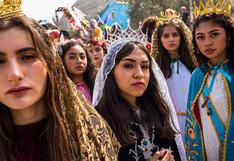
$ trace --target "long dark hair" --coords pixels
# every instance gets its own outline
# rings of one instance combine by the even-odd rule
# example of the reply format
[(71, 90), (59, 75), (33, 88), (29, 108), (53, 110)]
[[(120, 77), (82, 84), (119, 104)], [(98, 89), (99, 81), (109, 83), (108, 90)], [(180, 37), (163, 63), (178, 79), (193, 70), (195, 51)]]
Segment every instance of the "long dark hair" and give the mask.
[[(79, 152), (79, 147), (71, 142), (75, 140), (75, 136), (69, 137), (69, 130), (65, 124), (61, 108), (61, 106), (65, 103), (61, 101), (61, 97), (67, 104), (66, 96), (73, 97), (70, 99), (74, 99), (74, 96), (72, 96), (72, 90), (70, 87), (68, 93), (59, 91), (60, 86), (63, 85), (68, 87), (69, 81), (65, 76), (65, 72), (61, 65), (58, 69), (58, 64), (56, 64), (58, 58), (55, 59), (55, 49), (52, 42), (49, 37), (41, 26), (34, 20), (28, 18), (24, 16), (18, 16), (6, 21), (0, 21), (0, 32), (13, 28), (19, 28), (23, 30), (28, 33), (31, 37), (40, 59), (47, 69), (48, 73), (48, 77), (47, 88), (44, 96), (46, 101), (47, 106), (48, 122), (42, 137), (49, 144), (44, 146), (49, 148), (48, 149), (49, 160), (58, 161), (75, 160), (74, 156), (78, 156)], [(17, 150), (17, 146), (15, 142), (15, 134), (13, 128), (13, 123), (9, 108), (0, 102), (0, 160), (9, 161), (16, 161)], [(69, 107), (74, 106), (70, 103)], [(74, 149), (78, 149), (75, 153)]]
[(92, 63), (92, 61), (88, 53), (86, 48), (82, 45), (75, 41), (69, 41), (69, 42), (61, 46), (61, 51), (60, 55), (65, 68), (67, 73), (70, 79), (71, 77), (71, 76), (67, 69), (65, 62), (65, 59), (64, 59), (67, 52), (70, 48), (76, 45), (79, 45), (85, 52), (87, 59), (87, 67), (84, 73), (83, 74), (83, 79), (87, 85), (90, 90), (91, 94), (92, 94), (93, 89), (94, 85), (94, 81), (96, 72), (95, 73), (94, 66)]
[(113, 75), (114, 67), (108, 76), (103, 91), (103, 95), (101, 99), (96, 108), (99, 112), (107, 121), (113, 130), (115, 134), (123, 147), (132, 144), (135, 140), (132, 138), (129, 130), (130, 122), (137, 122), (145, 126), (149, 129), (151, 129), (153, 125), (162, 138), (166, 137), (173, 140), (175, 133), (170, 125), (169, 116), (169, 111), (168, 107), (159, 94), (158, 83), (153, 73), (151, 63), (151, 58), (147, 50), (140, 43), (136, 42), (127, 42), (117, 54), (115, 61), (115, 66), (125, 57), (131, 54), (135, 48), (139, 48), (145, 52), (150, 62), (150, 74), (149, 83), (147, 88), (143, 95), (137, 98), (137, 102), (140, 107), (141, 118), (139, 119), (128, 101), (125, 100), (120, 94), (116, 81)]
[(207, 70), (208, 70), (208, 65), (207, 63), (209, 59), (202, 54), (197, 45), (196, 40), (196, 35), (195, 37), (196, 29), (200, 23), (205, 22), (211, 22), (214, 24), (218, 25), (223, 28), (224, 28), (225, 31), (227, 36), (227, 58), (229, 59), (228, 64), (229, 68), (233, 69), (234, 67), (234, 28), (232, 19), (230, 17), (226, 16), (223, 14), (218, 14), (212, 13), (214, 14), (200, 16), (196, 19), (195, 20), (193, 27), (193, 33), (192, 31), (193, 37), (194, 53), (199, 65), (204, 72)]
[(159, 26), (158, 26), (156, 30), (157, 30), (158, 45), (158, 49), (159, 51), (156, 57), (156, 61), (160, 67), (166, 79), (170, 77), (172, 73), (171, 64), (173, 60), (168, 52), (163, 46), (161, 42), (161, 37), (166, 26), (173, 26), (178, 30), (179, 34), (181, 40), (180, 41), (179, 50), (178, 48), (179, 59), (187, 68), (191, 73), (195, 68), (195, 63), (192, 58), (191, 54), (187, 45), (185, 37), (187, 36), (185, 34), (182, 30), (178, 23), (175, 22), (177, 21), (169, 21)]

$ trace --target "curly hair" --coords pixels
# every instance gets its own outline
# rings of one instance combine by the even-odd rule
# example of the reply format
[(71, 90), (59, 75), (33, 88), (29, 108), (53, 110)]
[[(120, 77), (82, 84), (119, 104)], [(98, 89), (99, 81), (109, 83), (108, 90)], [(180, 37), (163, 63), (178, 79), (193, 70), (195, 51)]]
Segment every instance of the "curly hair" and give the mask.
[(176, 19), (169, 19), (159, 24), (157, 28), (153, 34), (152, 45), (152, 50), (151, 52), (162, 71), (166, 79), (170, 77), (172, 73), (171, 65), (170, 65), (173, 60), (171, 59), (169, 54), (168, 52), (163, 46), (161, 42), (161, 38), (163, 31), (166, 26), (174, 26), (178, 31), (181, 39), (178, 51), (179, 55), (179, 59), (188, 69), (191, 72), (195, 69), (196, 65), (196, 61), (193, 52), (192, 44), (191, 40), (192, 36), (190, 29), (186, 26), (182, 20)]
[(193, 33), (192, 31), (193, 38), (194, 54), (196, 58), (199, 65), (204, 73), (208, 68), (208, 64), (207, 64), (209, 59), (202, 54), (197, 45), (195, 37), (197, 27), (202, 23), (205, 22), (210, 22), (214, 24), (218, 25), (223, 28), (224, 28), (225, 31), (227, 36), (227, 58), (231, 61), (228, 61), (228, 66), (233, 69), (234, 67), (234, 30), (233, 21), (230, 17), (223, 15), (225, 14), (219, 14), (213, 13), (209, 15), (198, 16), (200, 17), (196, 18), (193, 27)]

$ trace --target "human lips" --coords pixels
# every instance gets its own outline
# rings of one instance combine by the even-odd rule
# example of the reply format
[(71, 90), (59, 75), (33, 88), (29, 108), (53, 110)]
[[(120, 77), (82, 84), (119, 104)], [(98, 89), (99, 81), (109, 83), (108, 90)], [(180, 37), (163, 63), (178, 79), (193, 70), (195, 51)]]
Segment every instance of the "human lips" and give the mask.
[(24, 86), (20, 86), (22, 87), (18, 87), (10, 88), (7, 92), (7, 94), (16, 95), (14, 96), (20, 95), (31, 89), (31, 88)]
[(133, 86), (138, 87), (143, 87), (144, 85), (144, 83), (142, 82), (136, 82), (132, 84)]
[(172, 43), (168, 45), (171, 47), (174, 47), (175, 45), (176, 44)]
[(82, 65), (79, 65), (75, 67), (75, 69), (80, 70), (84, 68)]
[(98, 57), (94, 57), (95, 60), (98, 60), (100, 58)]
[(214, 53), (215, 49), (207, 49), (206, 48), (205, 53), (209, 55)]

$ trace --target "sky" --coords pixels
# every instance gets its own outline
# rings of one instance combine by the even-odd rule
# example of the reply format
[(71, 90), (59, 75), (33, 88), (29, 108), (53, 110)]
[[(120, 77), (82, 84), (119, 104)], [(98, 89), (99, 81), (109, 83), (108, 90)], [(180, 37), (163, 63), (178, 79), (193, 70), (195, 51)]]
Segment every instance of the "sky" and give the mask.
[(75, 3), (77, 1), (75, 0), (22, 0), (22, 9), (24, 14), (28, 16), (37, 20), (45, 20), (52, 21), (52, 17), (56, 16), (55, 15), (55, 9), (56, 9), (61, 6), (71, 5)]

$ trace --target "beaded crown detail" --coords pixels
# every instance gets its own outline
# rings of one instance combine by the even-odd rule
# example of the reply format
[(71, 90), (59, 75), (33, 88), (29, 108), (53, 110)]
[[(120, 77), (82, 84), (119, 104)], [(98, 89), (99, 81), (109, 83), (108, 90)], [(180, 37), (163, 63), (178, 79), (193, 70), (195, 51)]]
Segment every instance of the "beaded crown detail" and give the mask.
[(194, 16), (196, 17), (208, 14), (214, 13), (219, 14), (223, 14), (227, 16), (230, 16), (231, 12), (231, 7), (230, 0), (217, 0), (216, 4), (214, 1), (215, 0), (208, 0), (205, 5), (202, 0), (198, 0), (201, 2), (199, 2), (199, 6), (196, 6), (196, 2), (194, 2)]
[(181, 20), (181, 18), (178, 14), (177, 16), (177, 12), (174, 10), (169, 8), (164, 11), (166, 12), (161, 12), (161, 13), (157, 20), (157, 26), (160, 26), (158, 25), (165, 23), (163, 22), (169, 21), (174, 19), (177, 20)]
[(127, 28), (123, 30), (117, 23), (116, 25), (119, 27), (116, 27), (114, 31), (113, 30), (111, 34), (108, 30), (107, 35), (106, 42), (106, 46), (108, 50), (113, 46), (119, 43), (127, 41), (135, 41), (139, 42), (145, 46), (146, 46), (147, 40), (147, 35), (142, 32), (141, 27), (141, 22), (139, 25), (137, 29), (135, 30), (131, 28), (129, 22)]
[(21, 7), (22, 1), (20, 0), (0, 0), (0, 20), (6, 20), (11, 18), (15, 16), (21, 15), (22, 14), (22, 10)]

